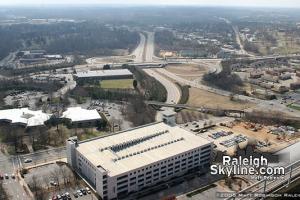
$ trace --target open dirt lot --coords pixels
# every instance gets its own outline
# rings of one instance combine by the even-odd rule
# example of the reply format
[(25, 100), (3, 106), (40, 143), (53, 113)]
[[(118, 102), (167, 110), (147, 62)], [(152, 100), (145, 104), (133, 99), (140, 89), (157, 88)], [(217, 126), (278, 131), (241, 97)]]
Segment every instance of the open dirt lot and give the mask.
[(187, 103), (188, 105), (200, 107), (203, 106), (213, 108), (233, 109), (245, 109), (250, 108), (254, 106), (254, 104), (250, 103), (231, 101), (229, 97), (227, 97), (216, 94), (199, 89), (195, 88), (190, 88), (189, 93), (189, 99)]
[[(212, 141), (216, 144), (218, 149), (221, 151), (227, 151), (227, 154), (232, 155), (235, 149), (235, 147), (234, 146), (230, 147), (225, 147), (225, 146), (220, 144), (220, 143), (231, 139), (236, 136), (241, 135), (245, 136), (247, 137), (247, 141), (240, 143), (240, 147), (243, 147), (250, 143), (255, 143), (255, 141), (267, 142), (271, 145), (270, 146), (264, 147), (256, 147), (260, 150), (264, 152), (274, 152), (282, 149), (294, 143), (299, 140), (299, 136), (296, 138), (290, 139), (292, 138), (286, 138), (284, 141), (282, 138), (278, 140), (277, 135), (270, 133), (269, 132), (269, 126), (262, 126), (262, 129), (255, 131), (252, 130), (248, 128), (247, 127), (246, 123), (242, 122), (235, 122), (232, 127), (217, 126), (205, 133), (201, 134), (201, 136), (206, 138), (211, 141)], [(214, 139), (210, 137), (213, 133), (220, 132), (222, 131), (228, 132), (232, 132), (233, 134), (226, 136), (220, 137), (216, 139)]]
[(206, 67), (200, 64), (188, 64), (184, 65), (169, 65), (166, 67), (166, 71), (167, 70), (185, 79), (189, 80), (193, 80), (197, 79), (201, 77), (206, 73), (207, 69)]

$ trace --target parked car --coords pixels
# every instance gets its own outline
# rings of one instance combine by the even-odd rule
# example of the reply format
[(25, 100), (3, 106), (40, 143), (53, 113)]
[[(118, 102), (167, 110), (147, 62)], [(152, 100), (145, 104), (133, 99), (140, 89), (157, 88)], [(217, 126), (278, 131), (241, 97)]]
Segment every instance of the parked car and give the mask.
[(74, 192), (73, 195), (75, 198), (78, 198), (78, 193), (76, 192)]
[(87, 195), (87, 193), (85, 189), (83, 188), (82, 187), (81, 191), (83, 195)]
[(82, 192), (79, 190), (77, 190), (77, 194), (80, 196), (83, 196)]
[(89, 195), (91, 192), (89, 188), (87, 187), (86, 186), (86, 190)]
[(7, 174), (5, 174), (5, 178), (8, 179), (9, 179), (9, 175)]
[(25, 159), (24, 162), (27, 163), (31, 163), (32, 161), (32, 159)]

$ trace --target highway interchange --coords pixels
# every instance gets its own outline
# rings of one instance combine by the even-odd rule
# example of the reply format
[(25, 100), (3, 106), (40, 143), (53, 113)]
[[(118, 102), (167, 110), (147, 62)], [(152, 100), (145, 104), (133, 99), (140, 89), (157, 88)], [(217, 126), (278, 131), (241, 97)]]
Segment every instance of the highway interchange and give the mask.
[[(30, 167), (44, 163), (51, 162), (65, 157), (66, 152), (65, 147), (61, 147), (19, 156), (6, 156), (0, 153), (0, 172), (10, 174), (17, 173), (17, 171), (23, 167)], [(182, 78), (170, 72), (163, 68), (156, 68), (154, 69), (142, 69), (148, 74), (156, 79), (165, 86), (168, 93), (166, 103), (171, 104), (176, 104), (180, 101), (181, 94), (180, 90), (174, 81), (178, 82), (182, 84), (208, 91), (214, 93), (225, 96), (231, 96), (230, 92), (225, 91), (202, 85), (201, 82), (190, 81)], [(154, 32), (146, 32), (144, 33), (140, 33), (140, 42), (130, 56), (134, 57), (134, 63), (143, 63), (164, 64), (166, 61), (157, 61), (157, 59), (154, 55)], [(238, 99), (245, 100), (257, 103), (259, 108), (267, 108), (271, 110), (275, 110), (278, 109), (294, 116), (300, 116), (298, 112), (291, 112), (291, 110), (282, 105), (277, 101), (266, 101), (239, 95)], [(13, 196), (13, 199), (30, 199), (30, 198), (24, 189), (21, 182), (17, 179), (10, 179), (5, 182), (4, 187), (7, 188), (9, 194)], [(57, 93), (57, 95), (61, 94), (77, 85), (74, 80), (70, 80), (68, 84), (63, 89)], [(186, 61), (186, 62), (195, 63), (204, 62), (211, 59), (196, 59), (198, 60)], [(271, 56), (267, 57), (251, 57), (251, 59), (255, 59), (276, 58), (276, 56)], [(210, 70), (211, 71), (219, 72), (222, 70), (219, 64), (215, 68)], [(87, 64), (76, 68), (84, 70), (90, 67)], [(25, 159), (31, 159), (32, 163), (25, 163)], [(125, 63), (119, 63), (120, 66)], [(166, 110), (171, 108), (162, 108)], [(156, 120), (160, 120), (158, 116)]]

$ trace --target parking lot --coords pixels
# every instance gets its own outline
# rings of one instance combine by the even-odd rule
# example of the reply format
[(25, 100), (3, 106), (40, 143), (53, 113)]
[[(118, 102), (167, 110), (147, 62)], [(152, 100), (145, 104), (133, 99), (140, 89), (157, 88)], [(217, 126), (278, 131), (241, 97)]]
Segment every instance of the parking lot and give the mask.
[(24, 179), (25, 179), (26, 183), (30, 186), (31, 190), (35, 190), (33, 186), (38, 185), (39, 189), (42, 190), (45, 196), (45, 199), (80, 199), (84, 200), (93, 199), (97, 199), (95, 195), (92, 192), (88, 185), (72, 172), (73, 171), (63, 164), (51, 164), (35, 168), (29, 170)]
[(113, 121), (115, 128), (114, 126), (115, 131), (124, 130), (131, 128), (132, 128), (132, 124), (124, 119), (124, 118), (121, 111), (126, 105), (116, 104), (118, 103), (113, 103), (106, 101), (93, 100), (95, 101), (91, 101), (90, 105), (86, 108), (89, 109), (96, 109), (104, 114), (108, 121)]

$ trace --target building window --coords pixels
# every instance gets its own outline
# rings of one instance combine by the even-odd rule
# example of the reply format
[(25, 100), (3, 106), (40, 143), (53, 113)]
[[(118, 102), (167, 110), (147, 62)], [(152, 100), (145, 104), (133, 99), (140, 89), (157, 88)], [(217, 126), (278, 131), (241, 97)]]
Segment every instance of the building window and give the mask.
[(116, 180), (120, 180), (128, 177), (127, 173), (126, 175), (116, 178), (118, 179)]

